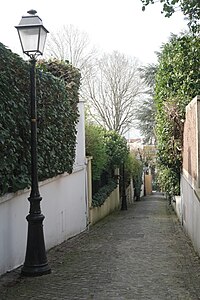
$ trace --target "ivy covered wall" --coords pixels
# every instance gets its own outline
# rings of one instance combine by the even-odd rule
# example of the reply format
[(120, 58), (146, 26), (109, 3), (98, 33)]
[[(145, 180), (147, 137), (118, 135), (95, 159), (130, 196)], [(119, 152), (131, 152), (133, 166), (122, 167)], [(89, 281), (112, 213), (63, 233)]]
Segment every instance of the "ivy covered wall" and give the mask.
[[(73, 164), (75, 158), (76, 130), (76, 124), (78, 120), (78, 110), (77, 106), (79, 94), (78, 94), (80, 83), (80, 75), (79, 71), (68, 63), (55, 61), (47, 62), (42, 61), (38, 63), (36, 71), (37, 97), (38, 131), (38, 172), (39, 180), (43, 180), (65, 172), (72, 172)], [(2, 44), (0, 42), (0, 195), (28, 187), (30, 184), (30, 164), (31, 160), (30, 155), (30, 91), (29, 64), (17, 55), (13, 53)]]
[(157, 111), (156, 116), (156, 131), (158, 155), (158, 179), (160, 188), (170, 196), (179, 194), (180, 175), (182, 168), (182, 156), (183, 134), (183, 128), (185, 116), (185, 109), (187, 105), (195, 96), (199, 94), (200, 86), (200, 78), (199, 74), (200, 62), (200, 42), (199, 37), (188, 34), (181, 34), (180, 36), (172, 35), (168, 43), (163, 46), (159, 55), (159, 62), (156, 77), (155, 102)]

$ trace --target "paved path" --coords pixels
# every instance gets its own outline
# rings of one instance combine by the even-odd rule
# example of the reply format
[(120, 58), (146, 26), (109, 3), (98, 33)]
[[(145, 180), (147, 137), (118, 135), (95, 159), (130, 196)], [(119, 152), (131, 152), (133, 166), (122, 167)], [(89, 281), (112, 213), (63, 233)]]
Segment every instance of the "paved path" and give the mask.
[(172, 210), (161, 196), (156, 195), (148, 197), (128, 208), (128, 211), (120, 211), (116, 212), (94, 226), (89, 231), (76, 237), (49, 251), (48, 256), (49, 262), (52, 268), (52, 274), (35, 278), (23, 278), (19, 276), (20, 269), (10, 273), (0, 278), (0, 300), (9, 299), (15, 300), (22, 299), (37, 300), (41, 299), (56, 300), (61, 299), (80, 300), (84, 299), (107, 300), (111, 299), (120, 300), (128, 299), (135, 300), (150, 299), (155, 300), (178, 299), (183, 300), (200, 299), (200, 261), (193, 249), (190, 242), (182, 230)]

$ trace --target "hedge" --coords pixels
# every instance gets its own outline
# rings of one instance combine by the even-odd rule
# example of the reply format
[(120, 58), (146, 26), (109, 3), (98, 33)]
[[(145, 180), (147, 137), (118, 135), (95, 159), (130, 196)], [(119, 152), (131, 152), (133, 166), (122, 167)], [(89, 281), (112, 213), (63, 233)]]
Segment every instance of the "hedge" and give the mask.
[[(51, 69), (46, 68), (48, 72), (44, 71), (45, 61), (37, 67), (36, 71), (38, 118), (38, 172), (39, 180), (43, 180), (65, 172), (72, 172), (73, 164), (75, 157), (76, 131), (76, 124), (78, 120), (78, 91), (80, 84), (80, 75), (78, 70), (74, 68), (69, 64), (64, 62), (60, 63), (60, 68), (65, 76), (65, 78), (58, 78), (55, 71), (51, 73)], [(30, 186), (30, 93), (29, 64), (17, 55), (13, 53), (2, 44), (0, 42), (0, 147), (0, 196), (8, 192), (13, 192)], [(51, 62), (51, 66), (55, 66), (59, 71), (59, 62)]]
[(188, 104), (195, 96), (199, 94), (200, 86), (200, 78), (199, 74), (200, 64), (200, 37), (187, 34), (181, 34), (178, 36), (172, 35), (168, 43), (164, 44), (159, 55), (159, 62), (156, 75), (155, 102), (156, 106), (156, 126), (157, 156), (157, 165), (160, 188), (169, 195), (180, 194), (180, 177), (182, 169), (182, 158), (183, 134), (185, 115), (185, 109)]
[(103, 186), (97, 193), (96, 192), (92, 199), (92, 206), (95, 207), (99, 207), (103, 205), (105, 201), (116, 187), (117, 187), (117, 181), (111, 178), (107, 185)]

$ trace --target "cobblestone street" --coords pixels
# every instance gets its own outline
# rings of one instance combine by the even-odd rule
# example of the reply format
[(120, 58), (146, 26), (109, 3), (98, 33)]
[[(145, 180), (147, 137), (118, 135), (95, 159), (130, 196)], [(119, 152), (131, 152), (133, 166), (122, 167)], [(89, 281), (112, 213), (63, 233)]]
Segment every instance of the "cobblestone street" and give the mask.
[(125, 299), (138, 300), (142, 299), (163, 300), (171, 299), (190, 300), (200, 299), (200, 260), (194, 251), (190, 241), (183, 231), (172, 209), (161, 195), (156, 195), (145, 198), (129, 207), (127, 211), (117, 211), (92, 227), (86, 232), (61, 244), (48, 252), (48, 259), (52, 270), (52, 274), (34, 278), (24, 278), (20, 276), (20, 268), (1, 277), (0, 282), (0, 300), (11, 300), (26, 299), (32, 300), (47, 299), (52, 300), (61, 299), (80, 300), (84, 299), (107, 300), (112, 299), (121, 300)]

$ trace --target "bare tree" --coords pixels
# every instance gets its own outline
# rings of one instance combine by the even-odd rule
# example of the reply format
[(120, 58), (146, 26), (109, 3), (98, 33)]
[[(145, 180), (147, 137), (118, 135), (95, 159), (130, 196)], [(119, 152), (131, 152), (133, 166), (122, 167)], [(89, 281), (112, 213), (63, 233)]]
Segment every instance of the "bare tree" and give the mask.
[(110, 54), (105, 54), (99, 59), (97, 59), (97, 51), (91, 44), (87, 33), (81, 31), (73, 25), (69, 25), (67, 26), (63, 26), (57, 33), (52, 33), (47, 44), (47, 57), (55, 58), (61, 60), (67, 60), (76, 67), (80, 69), (82, 77), (82, 83), (80, 93), (80, 97), (85, 99), (89, 108), (89, 114), (94, 120), (108, 129), (115, 130), (120, 133), (125, 133), (133, 125), (133, 121), (135, 118), (135, 107), (140, 96), (144, 91), (144, 86), (138, 70), (139, 66), (139, 62), (135, 59), (126, 56), (116, 51)]
[(128, 57), (116, 51), (110, 54), (104, 54), (101, 59), (97, 60), (95, 74), (88, 79), (85, 88), (84, 95), (88, 102), (90, 116), (98, 123), (110, 130), (114, 130), (122, 134), (128, 131), (135, 119), (135, 109), (140, 98), (140, 95), (144, 93), (145, 87), (141, 78), (139, 75), (139, 63), (137, 59)]
[(78, 29), (78, 28), (73, 25), (64, 25), (60, 30), (56, 32), (51, 34), (47, 41), (46, 54), (47, 57), (54, 58), (65, 61), (69, 61), (73, 65), (81, 70), (82, 78), (84, 78), (90, 74), (93, 62), (96, 56), (96, 50), (91, 44), (89, 37), (87, 33)]

